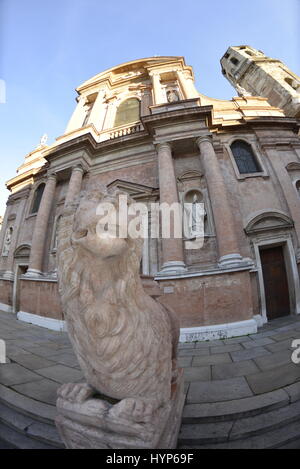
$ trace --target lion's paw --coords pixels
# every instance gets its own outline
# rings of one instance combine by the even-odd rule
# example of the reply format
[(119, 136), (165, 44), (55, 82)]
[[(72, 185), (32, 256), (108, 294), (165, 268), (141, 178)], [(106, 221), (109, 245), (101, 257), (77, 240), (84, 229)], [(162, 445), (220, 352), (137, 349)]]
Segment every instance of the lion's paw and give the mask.
[(112, 417), (126, 419), (138, 423), (146, 423), (151, 421), (153, 415), (156, 408), (155, 402), (151, 400), (145, 400), (138, 398), (136, 399), (132, 398), (124, 399), (117, 404), (113, 406), (109, 413)]
[(62, 385), (58, 390), (58, 397), (68, 401), (72, 403), (82, 403), (84, 402), (95, 393), (92, 387), (85, 383), (68, 383)]

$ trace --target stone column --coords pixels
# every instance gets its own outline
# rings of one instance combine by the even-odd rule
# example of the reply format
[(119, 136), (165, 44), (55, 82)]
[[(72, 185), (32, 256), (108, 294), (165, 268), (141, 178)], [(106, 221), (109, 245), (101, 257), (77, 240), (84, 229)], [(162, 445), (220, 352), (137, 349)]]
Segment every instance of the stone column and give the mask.
[[(298, 244), (297, 259), (299, 263), (300, 257), (300, 205), (299, 196), (296, 189), (293, 185), (291, 178), (286, 169), (286, 164), (284, 156), (286, 156), (287, 150), (280, 150), (280, 147), (273, 146), (269, 144), (265, 145), (262, 141), (261, 144), (265, 151), (268, 157), (270, 162), (279, 181), (285, 199), (292, 219), (293, 219), (294, 225), (298, 240)], [(284, 152), (285, 154), (280, 153)]]
[(70, 202), (72, 201), (80, 194), (83, 176), (84, 172), (83, 168), (79, 165), (74, 167), (73, 167), (71, 176), (65, 201), (65, 206)]
[(88, 123), (92, 123), (98, 132), (102, 131), (105, 116), (106, 114), (106, 106), (104, 100), (104, 99), (106, 92), (103, 88), (98, 93), (97, 97), (93, 105), (90, 116), (88, 122)]
[(151, 72), (150, 74), (152, 82), (153, 91), (154, 97), (154, 105), (158, 105), (161, 104), (166, 103), (166, 98), (163, 93), (160, 80), (160, 74), (157, 72)]
[(27, 201), (27, 196), (21, 199), (17, 208), (17, 213), (16, 218), (12, 224), (13, 230), (13, 234), (7, 259), (6, 266), (6, 271), (3, 278), (13, 279), (14, 275), (13, 273), (14, 269), (14, 253), (16, 248), (17, 248), (20, 229), (22, 225), (23, 215), (24, 217), (24, 212)]
[[(171, 147), (169, 143), (162, 143), (157, 145), (159, 175), (160, 197), (160, 204), (165, 203), (171, 205), (174, 203), (179, 203), (176, 178), (173, 162)], [(186, 270), (184, 259), (183, 242), (182, 238), (177, 238), (171, 237), (169, 238), (162, 238), (162, 246), (163, 264), (160, 274), (168, 273), (180, 273)], [(171, 236), (173, 235), (172, 224), (171, 225)]]
[(177, 70), (176, 72), (177, 76), (181, 89), (182, 89), (185, 96), (185, 99), (188, 99), (199, 98), (199, 94), (196, 89), (194, 83), (193, 78), (192, 76), (188, 76), (181, 70)]
[(102, 130), (108, 130), (114, 127), (114, 123), (116, 113), (117, 105), (117, 101), (115, 97), (113, 100), (106, 104), (104, 121)]
[(86, 113), (85, 107), (86, 103), (86, 97), (80, 96), (77, 105), (69, 122), (65, 131), (66, 134), (82, 127), (82, 126)]
[(227, 190), (220, 167), (219, 162), (212, 143), (212, 138), (209, 134), (198, 138), (197, 143), (199, 147), (204, 170), (209, 192), (213, 213), (220, 259), (219, 260), (219, 266), (229, 267), (238, 264), (243, 260), (239, 252), (239, 247), (237, 238), (235, 232), (233, 214), (229, 202)]
[(51, 173), (48, 177), (38, 212), (36, 219), (33, 235), (32, 241), (30, 258), (29, 263), (29, 268), (26, 274), (28, 276), (38, 276), (42, 274), (43, 255), (44, 251), (46, 237), (48, 224), (50, 213), (52, 206), (54, 197), (56, 185), (56, 175)]
[(150, 114), (150, 110), (149, 108), (151, 105), (151, 93), (150, 89), (144, 89), (142, 93), (141, 110), (141, 116), (145, 116)]
[(3, 250), (8, 226), (9, 226), (8, 220), (10, 213), (10, 205), (9, 201), (7, 201), (5, 215), (2, 223), (2, 227), (0, 233), (0, 270), (2, 271), (6, 266), (6, 257), (2, 257)]

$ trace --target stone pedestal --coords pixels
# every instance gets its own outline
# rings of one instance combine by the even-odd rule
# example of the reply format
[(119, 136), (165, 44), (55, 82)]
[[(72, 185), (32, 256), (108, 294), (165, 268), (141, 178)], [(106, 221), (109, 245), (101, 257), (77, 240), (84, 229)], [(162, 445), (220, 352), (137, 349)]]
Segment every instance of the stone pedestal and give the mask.
[(181, 424), (181, 417), (185, 399), (183, 372), (180, 368), (177, 382), (172, 385), (171, 399), (166, 405), (158, 409), (147, 422), (138, 422), (114, 415), (114, 405), (105, 399), (93, 397), (81, 402), (73, 402), (62, 397), (59, 390), (57, 404), (58, 415), (56, 419), (56, 425), (66, 448), (71, 449), (175, 449)]

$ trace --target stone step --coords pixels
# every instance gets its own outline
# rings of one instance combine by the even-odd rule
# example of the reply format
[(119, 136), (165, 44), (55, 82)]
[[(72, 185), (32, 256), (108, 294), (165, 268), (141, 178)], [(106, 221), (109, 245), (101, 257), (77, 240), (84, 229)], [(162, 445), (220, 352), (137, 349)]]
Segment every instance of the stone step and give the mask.
[(277, 449), (299, 444), (300, 438), (300, 420), (298, 420), (282, 427), (265, 433), (239, 440), (229, 441), (221, 443), (206, 444), (198, 445), (194, 444), (184, 445), (183, 444), (179, 445), (179, 449)]
[(286, 406), (290, 403), (297, 402), (300, 398), (300, 382), (294, 384), (281, 389), (259, 395), (223, 402), (192, 404), (186, 404), (183, 413), (183, 424), (203, 423), (224, 422), (257, 415)]
[(3, 440), (0, 439), (0, 450), (5, 449), (15, 449), (14, 446), (8, 443)]
[(16, 431), (0, 422), (0, 442), (3, 441), (5, 445), (6, 445), (10, 448), (19, 449), (55, 449), (54, 446), (48, 445), (45, 443), (35, 440), (24, 435)]
[[(296, 421), (300, 422), (300, 401), (295, 403), (278, 409), (254, 416), (245, 418), (242, 418), (232, 421), (196, 424), (184, 424), (179, 435), (179, 445), (189, 445), (196, 446), (206, 444), (224, 443), (230, 441), (247, 439), (250, 437), (264, 434), (271, 431), (284, 427)], [(299, 436), (300, 434), (300, 425), (299, 427)]]
[(291, 442), (278, 447), (278, 449), (300, 449), (300, 438), (296, 439)]
[(13, 409), (38, 421), (54, 425), (54, 419), (57, 414), (55, 406), (49, 405), (36, 400), (32, 399), (13, 390), (7, 387), (0, 384), (0, 402), (5, 405)]
[(31, 417), (25, 415), (15, 410), (0, 403), (0, 422), (4, 425), (24, 435), (29, 438), (43, 442), (56, 448), (63, 447), (61, 440), (55, 426), (54, 425), (41, 422), (37, 421)]

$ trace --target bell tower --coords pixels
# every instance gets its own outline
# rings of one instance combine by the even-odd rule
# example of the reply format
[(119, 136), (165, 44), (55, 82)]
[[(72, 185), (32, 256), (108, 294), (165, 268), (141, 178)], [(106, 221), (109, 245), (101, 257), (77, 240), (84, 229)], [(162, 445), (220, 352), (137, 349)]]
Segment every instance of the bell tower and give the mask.
[(247, 45), (229, 47), (221, 60), (222, 73), (237, 90), (239, 94), (246, 92), (256, 96), (266, 97), (271, 105), (283, 109), (286, 116), (295, 117), (300, 117), (300, 77), (294, 73), (283, 63), (279, 60), (268, 57), (261, 51)]

